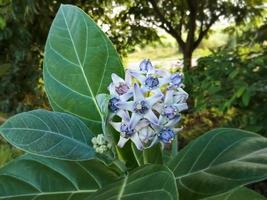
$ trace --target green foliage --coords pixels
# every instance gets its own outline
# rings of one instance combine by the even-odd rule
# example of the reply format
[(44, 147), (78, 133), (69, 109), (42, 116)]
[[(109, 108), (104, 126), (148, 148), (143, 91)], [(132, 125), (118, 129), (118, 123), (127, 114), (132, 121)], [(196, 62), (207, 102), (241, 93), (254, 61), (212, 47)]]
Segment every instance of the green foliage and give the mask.
[(225, 125), (242, 128), (261, 133), (263, 134), (267, 132), (267, 119), (266, 115), (267, 111), (265, 105), (267, 101), (266, 83), (267, 69), (267, 53), (266, 49), (262, 48), (257, 44), (248, 47), (246, 42), (243, 46), (239, 46), (235, 49), (228, 48), (219, 50), (207, 57), (204, 57), (198, 60), (198, 66), (186, 78), (189, 92), (194, 100), (193, 104), (197, 112), (202, 110), (216, 108), (223, 112), (227, 118), (232, 118)]
[[(50, 29), (45, 49), (44, 72), (45, 87), (53, 110), (67, 112), (77, 116), (89, 126), (95, 134), (101, 133), (101, 123), (103, 116), (97, 104), (96, 95), (107, 91), (107, 87), (111, 80), (111, 73), (113, 72), (119, 75), (123, 75), (123, 70), (121, 61), (110, 41), (91, 19), (81, 10), (75, 10), (72, 6), (64, 5), (59, 10)], [(79, 106), (76, 105), (79, 101)]]
[(169, 167), (174, 173), (179, 190), (180, 196), (183, 199), (197, 199), (215, 195), (226, 192), (242, 185), (248, 184), (252, 182), (266, 178), (267, 170), (266, 156), (267, 143), (267, 139), (254, 133), (239, 130), (237, 129), (215, 129), (198, 138), (187, 146), (170, 162)]
[(73, 199), (77, 200), (84, 199), (88, 196), (104, 186), (119, 178), (117, 172), (106, 166), (100, 161), (94, 160), (79, 162), (64, 161), (33, 156), (31, 155), (24, 155), (11, 162), (7, 165), (0, 169), (0, 199), (15, 199), (13, 200), (21, 199), (28, 200), (35, 198), (64, 200), (69, 199)]
[[(167, 149), (163, 150), (159, 144), (143, 151), (138, 151), (129, 142), (125, 148), (120, 149), (114, 145), (117, 141), (118, 134), (106, 126), (109, 114), (107, 107), (109, 95), (101, 94), (106, 88), (112, 72), (120, 73), (122, 67), (118, 56), (111, 43), (93, 21), (79, 8), (64, 4), (60, 8), (49, 33), (45, 53), (44, 71), (47, 94), (54, 110), (69, 112), (67, 113), (52, 112), (41, 110), (37, 110), (19, 114), (7, 120), (0, 128), (0, 133), (14, 146), (24, 150), (28, 153), (12, 161), (0, 169), (0, 199), (70, 199), (80, 200), (93, 199), (112, 199), (123, 200), (146, 199), (195, 200), (208, 197), (214, 199), (228, 198), (241, 196), (245, 200), (249, 200), (256, 195), (248, 190), (236, 190), (243, 186), (267, 178), (267, 139), (259, 135), (249, 132), (236, 129), (216, 129), (195, 140), (179, 152), (176, 150), (177, 145), (174, 141), (171, 154)], [(96, 157), (91, 142), (92, 134), (91, 129), (96, 130), (95, 135), (103, 132), (112, 146), (112, 152), (107, 152)], [(90, 123), (85, 124), (82, 120), (87, 122), (89, 118)], [(89, 37), (91, 42), (86, 42)], [(85, 115), (80, 114), (85, 110)], [(93, 124), (92, 119), (97, 119)], [(111, 153), (116, 154), (110, 157)]]
[(27, 152), (38, 155), (49, 157), (54, 157), (67, 160), (89, 160), (95, 156), (95, 150), (91, 146), (91, 140), (93, 133), (88, 129), (84, 123), (74, 116), (63, 113), (44, 111), (46, 110), (33, 110), (35, 111), (25, 112), (12, 117), (5, 123), (1, 127), (2, 136), (11, 144)]
[[(87, 199), (102, 200), (124, 199), (131, 200), (140, 199), (171, 200), (179, 200), (178, 193), (174, 177), (169, 169), (165, 167), (157, 165), (149, 165), (140, 167), (135, 170), (128, 175), (124, 177), (116, 182), (104, 187), (93, 195)], [(150, 184), (152, 183), (158, 183), (156, 184)]]
[(204, 200), (239, 200), (243, 199), (258, 200), (266, 200), (266, 198), (255, 192), (251, 190), (244, 187), (242, 187), (234, 190), (228, 193), (225, 193), (225, 194), (212, 197), (203, 199)]

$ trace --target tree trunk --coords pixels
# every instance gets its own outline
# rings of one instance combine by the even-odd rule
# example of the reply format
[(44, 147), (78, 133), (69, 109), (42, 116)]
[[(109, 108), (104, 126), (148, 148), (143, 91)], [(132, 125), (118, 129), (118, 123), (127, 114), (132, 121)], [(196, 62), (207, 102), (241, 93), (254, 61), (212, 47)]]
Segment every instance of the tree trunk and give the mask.
[(184, 52), (183, 50), (183, 56), (184, 66), (184, 70), (186, 71), (190, 71), (192, 67), (192, 58), (193, 50), (189, 48), (187, 50), (186, 48)]

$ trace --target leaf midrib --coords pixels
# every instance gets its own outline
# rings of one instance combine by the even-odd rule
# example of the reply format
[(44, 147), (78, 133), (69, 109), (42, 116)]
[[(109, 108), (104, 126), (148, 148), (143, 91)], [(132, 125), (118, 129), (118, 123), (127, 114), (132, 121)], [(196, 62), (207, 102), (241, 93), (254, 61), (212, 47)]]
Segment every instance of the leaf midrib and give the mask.
[[(235, 159), (221, 163), (218, 163), (220, 164), (210, 166), (210, 165), (207, 167), (200, 170), (195, 171), (191, 173), (183, 174), (185, 175), (175, 177), (176, 181), (177, 179), (181, 179), (195, 174), (200, 173), (204, 171), (208, 170), (213, 167), (218, 167), (218, 166), (230, 163), (237, 161), (239, 161), (254, 154), (267, 149), (267, 147), (262, 149), (261, 149), (248, 154), (237, 159)], [(177, 169), (176, 167), (175, 171)], [(243, 137), (242, 139), (244, 139)]]
[[(82, 146), (87, 147), (85, 148), (89, 149), (89, 146), (87, 144), (83, 143), (75, 138), (69, 137), (61, 133), (57, 133), (52, 131), (46, 130), (37, 129), (27, 128), (0, 128), (0, 130), (11, 130), (26, 131), (40, 132), (44, 132), (50, 134), (58, 136), (69, 139), (70, 140), (81, 145)], [(24, 144), (20, 144), (18, 145), (22, 145)], [(6, 134), (4, 133), (3, 133), (4, 135)], [(37, 141), (39, 139), (38, 137)]]
[(17, 197), (28, 197), (33, 196), (50, 195), (67, 194), (73, 194), (86, 193), (90, 193), (95, 192), (99, 189), (95, 189), (93, 190), (76, 190), (70, 191), (54, 192), (47, 192), (33, 193), (23, 194), (15, 195), (3, 196), (1, 197), (0, 195), (0, 199), (12, 198)]
[[(67, 30), (71, 40), (73, 48), (75, 52), (76, 57), (78, 62), (83, 76), (87, 86), (90, 94), (91, 94), (92, 98), (93, 101), (102, 120), (103, 120), (103, 116), (98, 105), (92, 90), (90, 86), (84, 71), (79, 57), (78, 54), (74, 41), (70, 32), (70, 31), (63, 9), (60, 9), (63, 17), (64, 19), (65, 25), (66, 23)], [(87, 26), (86, 23), (85, 26)]]

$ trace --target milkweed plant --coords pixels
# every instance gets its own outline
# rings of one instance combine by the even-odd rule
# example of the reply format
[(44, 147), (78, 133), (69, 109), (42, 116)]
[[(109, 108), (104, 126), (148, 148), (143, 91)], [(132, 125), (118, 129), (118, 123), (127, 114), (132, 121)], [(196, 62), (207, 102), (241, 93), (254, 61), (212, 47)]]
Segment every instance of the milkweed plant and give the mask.
[(7, 120), (0, 128), (1, 135), (11, 144), (26, 153), (0, 168), (0, 199), (11, 200), (145, 200), (190, 200), (203, 199), (208, 200), (237, 199), (248, 200), (265, 198), (244, 186), (267, 178), (267, 139), (254, 133), (237, 129), (221, 128), (209, 131), (182, 148), (178, 148), (177, 136), (182, 129), (181, 119), (184, 111), (188, 109), (186, 88), (183, 82), (183, 73), (172, 73), (162, 68), (156, 68), (149, 59), (145, 59), (133, 69), (124, 69), (119, 56), (111, 42), (91, 18), (80, 9), (71, 5), (61, 5), (49, 31), (44, 53), (43, 76), (47, 95), (53, 112), (40, 109), (18, 114)]

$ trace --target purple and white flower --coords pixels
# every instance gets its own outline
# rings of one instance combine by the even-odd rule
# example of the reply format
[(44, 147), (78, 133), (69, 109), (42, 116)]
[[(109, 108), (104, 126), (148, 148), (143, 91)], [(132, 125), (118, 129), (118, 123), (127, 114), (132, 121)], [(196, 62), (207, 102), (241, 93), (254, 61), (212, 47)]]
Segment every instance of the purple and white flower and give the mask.
[[(178, 73), (173, 74), (164, 69), (157, 69), (147, 58), (140, 63), (139, 70), (126, 70), (125, 80), (115, 74), (112, 74), (112, 82), (108, 88), (111, 95), (108, 106), (111, 113), (110, 118), (110, 123), (120, 134), (120, 138), (117, 145), (122, 148), (128, 140), (131, 140), (139, 150), (153, 146), (156, 142), (161, 142), (164, 144), (170, 143), (175, 137), (176, 133), (182, 129), (180, 128), (175, 128), (181, 117), (181, 112), (188, 108), (186, 101), (189, 95), (182, 89), (183, 85), (183, 75)], [(122, 119), (120, 122), (113, 120), (115, 115)]]

